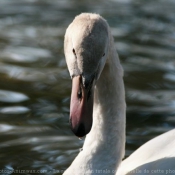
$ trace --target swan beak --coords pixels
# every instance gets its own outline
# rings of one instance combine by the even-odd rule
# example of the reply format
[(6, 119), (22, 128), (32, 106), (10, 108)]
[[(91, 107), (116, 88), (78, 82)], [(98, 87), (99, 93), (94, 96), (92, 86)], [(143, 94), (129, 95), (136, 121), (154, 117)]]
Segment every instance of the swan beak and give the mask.
[(74, 134), (79, 137), (82, 137), (89, 133), (90, 129), (91, 130), (93, 118), (92, 116), (93, 114), (93, 90), (92, 88), (89, 90), (84, 87), (82, 83), (82, 78), (81, 76), (77, 76), (72, 78), (72, 90), (70, 106), (70, 118), (71, 128)]

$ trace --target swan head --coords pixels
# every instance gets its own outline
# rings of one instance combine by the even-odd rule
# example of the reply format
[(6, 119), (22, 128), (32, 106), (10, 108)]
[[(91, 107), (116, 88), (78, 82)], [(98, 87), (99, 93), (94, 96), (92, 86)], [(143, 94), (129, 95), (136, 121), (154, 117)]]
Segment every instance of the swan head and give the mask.
[(70, 107), (70, 118), (71, 128), (75, 135), (79, 137), (83, 137), (91, 130), (93, 119), (93, 98), (94, 94), (93, 90), (96, 83), (99, 78), (105, 64), (107, 56), (109, 39), (108, 32), (108, 26), (106, 22), (103, 18), (96, 14), (83, 13), (75, 18), (71, 24), (68, 27), (66, 31), (64, 43), (64, 51), (69, 72), (72, 79), (72, 89)]

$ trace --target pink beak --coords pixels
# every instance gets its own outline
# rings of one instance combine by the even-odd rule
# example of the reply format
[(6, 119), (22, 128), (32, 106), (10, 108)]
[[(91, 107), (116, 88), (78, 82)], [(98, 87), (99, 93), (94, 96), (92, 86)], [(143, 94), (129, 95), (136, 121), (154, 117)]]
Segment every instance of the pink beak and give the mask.
[(93, 93), (91, 89), (91, 95), (87, 94), (90, 93), (83, 85), (81, 76), (75, 76), (77, 77), (73, 77), (72, 84), (72, 90), (70, 108), (70, 118), (71, 128), (75, 135), (79, 137), (82, 137), (89, 133), (90, 129), (91, 130), (93, 119)]

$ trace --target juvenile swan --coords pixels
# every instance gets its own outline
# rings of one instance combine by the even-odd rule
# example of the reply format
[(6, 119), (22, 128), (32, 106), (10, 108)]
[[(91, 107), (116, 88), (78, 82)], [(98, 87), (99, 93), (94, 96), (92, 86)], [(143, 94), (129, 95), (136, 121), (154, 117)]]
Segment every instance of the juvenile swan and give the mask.
[[(149, 142), (144, 146), (139, 149), (129, 158), (124, 161), (120, 168), (120, 164), (124, 155), (125, 145), (125, 113), (126, 109), (125, 100), (125, 94), (123, 80), (123, 70), (114, 46), (114, 42), (107, 22), (100, 16), (96, 14), (82, 13), (74, 19), (72, 23), (68, 27), (66, 31), (64, 45), (64, 51), (69, 72), (72, 79), (72, 90), (70, 108), (70, 122), (72, 130), (76, 136), (81, 137), (86, 136), (82, 151), (78, 155), (70, 166), (65, 172), (64, 175), (99, 175), (103, 174), (108, 175), (140, 174), (137, 171), (129, 172), (143, 166), (149, 170), (154, 169), (155, 166), (147, 164), (158, 159), (164, 159), (166, 156), (160, 151), (162, 147), (166, 149), (162, 150), (165, 152), (173, 149), (172, 153), (166, 157), (174, 157), (175, 153), (175, 140), (174, 142), (175, 131), (172, 131)], [(171, 167), (175, 168), (175, 161), (171, 161)], [(162, 138), (164, 143), (161, 148), (160, 144)], [(171, 145), (165, 145), (171, 139)], [(159, 168), (158, 162), (155, 167), (155, 168)], [(145, 174), (142, 170), (141, 174)], [(158, 154), (162, 156), (157, 156)]]

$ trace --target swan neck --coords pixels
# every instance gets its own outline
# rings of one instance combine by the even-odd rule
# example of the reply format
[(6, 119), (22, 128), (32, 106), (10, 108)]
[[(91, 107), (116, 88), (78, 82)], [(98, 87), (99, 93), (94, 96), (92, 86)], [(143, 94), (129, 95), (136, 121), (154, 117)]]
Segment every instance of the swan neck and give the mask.
[(92, 128), (90, 132), (87, 136), (82, 150), (88, 150), (93, 157), (95, 162), (102, 162), (101, 158), (106, 164), (102, 164), (95, 168), (100, 168), (104, 169), (104, 168), (116, 170), (120, 163), (124, 154), (125, 144), (125, 96), (123, 80), (123, 71), (117, 54), (114, 46), (113, 37), (110, 35), (111, 40), (109, 46), (109, 52), (107, 60), (104, 68), (95, 88), (94, 95), (93, 120), (93, 124)]

